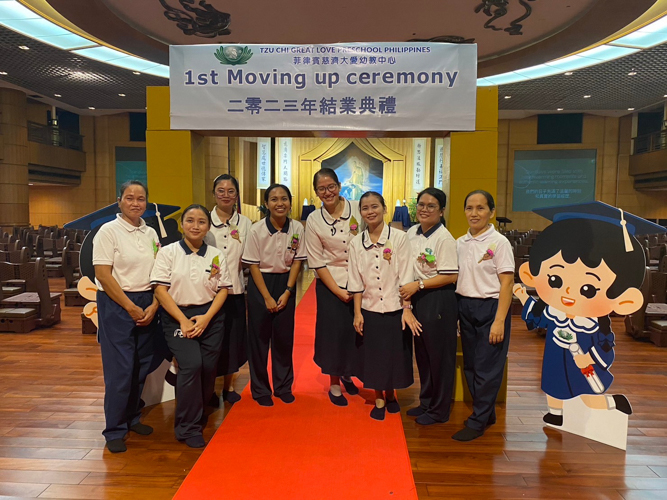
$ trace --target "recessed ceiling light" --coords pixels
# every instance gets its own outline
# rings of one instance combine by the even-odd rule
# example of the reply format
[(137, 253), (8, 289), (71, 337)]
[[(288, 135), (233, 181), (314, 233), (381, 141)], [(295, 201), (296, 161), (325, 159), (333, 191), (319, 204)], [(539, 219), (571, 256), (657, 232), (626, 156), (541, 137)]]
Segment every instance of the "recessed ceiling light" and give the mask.
[(585, 95), (582, 97), (586, 99), (591, 97), (591, 95)]
[(0, 75), (6, 75), (9, 73), (2, 71), (0, 71)]
[(557, 111), (561, 111), (565, 108), (557, 108)]
[(505, 95), (504, 97), (505, 99), (509, 99), (513, 96), (509, 95)]
[(569, 76), (573, 75), (573, 72), (571, 71), (566, 72), (564, 74), (565, 76)]
[(24, 45), (17, 47), (22, 50), (29, 50), (31, 49), (27, 46)]
[(629, 107), (628, 109), (629, 111), (633, 111), (636, 109), (633, 107)]
[(60, 94), (54, 94), (55, 97), (62, 97), (62, 95)]
[(124, 97), (127, 95), (123, 93), (119, 93), (118, 96)]
[(629, 72), (628, 75), (629, 76), (633, 76), (637, 75), (637, 71), (633, 70)]
[(138, 75), (142, 74), (141, 73), (137, 71), (133, 71), (133, 74)]
[(667, 98), (667, 94), (666, 94), (662, 96), (665, 98)]
[(27, 184), (30, 186), (33, 186), (33, 184), (31, 183)]
[(93, 110), (97, 109), (96, 108), (91, 106), (89, 107), (88, 108), (88, 109)]

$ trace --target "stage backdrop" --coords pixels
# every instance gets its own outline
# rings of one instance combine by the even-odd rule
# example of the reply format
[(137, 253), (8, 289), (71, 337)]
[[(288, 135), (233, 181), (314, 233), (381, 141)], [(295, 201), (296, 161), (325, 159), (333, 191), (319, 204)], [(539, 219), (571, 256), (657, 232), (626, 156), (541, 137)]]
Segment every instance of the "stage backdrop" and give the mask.
[(477, 45), (433, 43), (348, 43), (327, 45), (179, 45), (170, 47), (170, 69), (171, 129), (183, 130), (377, 130), (388, 131), (475, 130)]

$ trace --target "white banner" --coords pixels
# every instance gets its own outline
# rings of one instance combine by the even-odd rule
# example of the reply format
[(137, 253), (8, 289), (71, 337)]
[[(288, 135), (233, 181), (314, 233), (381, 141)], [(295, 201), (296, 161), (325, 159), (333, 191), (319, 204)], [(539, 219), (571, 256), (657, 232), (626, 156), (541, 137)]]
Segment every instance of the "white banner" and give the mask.
[(265, 189), (269, 187), (271, 182), (270, 165), (271, 148), (270, 143), (270, 138), (257, 138), (257, 189)]
[(280, 173), (279, 175), (280, 183), (291, 189), (292, 155), (292, 138), (279, 138), (279, 144), (280, 158), (279, 165)]
[(346, 43), (325, 45), (179, 45), (170, 47), (171, 128), (191, 130), (375, 130), (390, 131), (475, 130), (477, 47), (471, 44), (419, 43)]
[(413, 139), (413, 190), (415, 194), (424, 189), (425, 178), (425, 166), (426, 144), (426, 139)]
[(443, 182), (443, 175), (444, 153), (444, 139), (435, 139), (435, 164), (434, 187), (442, 190)]

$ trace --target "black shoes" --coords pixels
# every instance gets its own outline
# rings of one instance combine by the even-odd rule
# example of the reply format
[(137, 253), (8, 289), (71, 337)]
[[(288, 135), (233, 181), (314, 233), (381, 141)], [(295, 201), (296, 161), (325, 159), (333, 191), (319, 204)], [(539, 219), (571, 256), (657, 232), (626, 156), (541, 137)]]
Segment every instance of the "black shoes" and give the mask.
[(134, 432), (140, 435), (145, 435), (143, 436), (149, 435), (153, 433), (153, 428), (150, 426), (140, 423), (138, 423), (131, 426), (130, 426), (129, 430)]
[(462, 442), (466, 442), (471, 441), (480, 437), (485, 433), (482, 431), (477, 431), (468, 427), (464, 427), (464, 428), (453, 435), (452, 439)]
[(106, 446), (108, 450), (112, 453), (121, 453), (127, 451), (127, 448), (123, 440), (124, 439), (119, 439), (121, 438), (112, 440), (106, 442)]
[(340, 380), (346, 391), (349, 395), (355, 395), (359, 394), (359, 387), (358, 389), (351, 379), (348, 381), (341, 377)]
[(338, 406), (343, 407), (348, 405), (348, 401), (347, 400), (342, 394), (339, 396), (335, 396), (329, 391), (328, 393), (330, 401), (335, 405)]

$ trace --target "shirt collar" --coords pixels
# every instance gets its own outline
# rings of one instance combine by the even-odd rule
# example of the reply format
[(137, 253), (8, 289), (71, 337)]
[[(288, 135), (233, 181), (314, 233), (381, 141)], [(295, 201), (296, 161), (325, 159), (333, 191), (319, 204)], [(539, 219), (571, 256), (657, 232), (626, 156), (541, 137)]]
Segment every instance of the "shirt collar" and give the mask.
[(140, 224), (138, 227), (133, 225), (122, 218), (122, 214), (116, 213), (117, 219), (120, 223), (128, 232), (132, 232), (137, 230), (143, 233), (145, 233), (147, 229), (147, 226), (144, 220), (140, 217)]
[[(378, 240), (377, 245), (385, 246), (390, 237), (391, 233), (391, 227), (385, 223), (381, 234)], [(371, 241), (369, 233), (368, 228), (362, 233), (362, 244), (366, 250), (371, 249), (374, 245)]]
[(495, 229), (494, 225), (490, 223), (488, 229), (478, 236), (474, 237), (470, 234), (470, 230), (469, 229), (465, 236), (465, 241), (475, 240), (478, 241), (483, 241), (496, 232)]
[[(186, 255), (189, 255), (193, 253), (191, 249), (189, 248), (184, 239), (182, 239), (179, 243), (182, 249), (184, 250)], [(197, 255), (201, 257), (205, 257), (207, 250), (207, 244), (202, 242), (202, 246), (200, 248), (197, 253)]]
[(417, 230), (417, 235), (422, 235), (422, 234), (427, 238), (428, 238), (443, 225), (440, 221), (437, 224), (430, 229), (425, 233), (423, 233), (421, 225), (420, 224)]
[[(233, 224), (238, 226), (240, 220), (240, 216), (237, 210), (233, 212), (227, 223), (223, 223), (217, 213), (216, 207), (214, 207), (210, 212), (213, 226), (217, 228), (218, 227), (224, 227)], [(233, 220), (236, 216), (236, 222), (233, 222)]]
[(339, 220), (346, 220), (350, 219), (352, 210), (351, 211), (351, 206), (350, 201), (342, 197), (339, 198), (345, 203), (343, 212), (338, 219), (334, 219), (328, 211), (322, 206), (321, 210), (322, 216), (327, 224), (331, 225), (336, 223)]
[(558, 326), (562, 328), (564, 327), (568, 327), (577, 332), (584, 333), (591, 333), (598, 329), (598, 321), (592, 318), (580, 317), (568, 318), (565, 312), (559, 310), (551, 306), (548, 306), (545, 312), (545, 316), (553, 321)]
[[(270, 216), (266, 216), (265, 218), (267, 227), (270, 235), (272, 235), (278, 232), (278, 231), (273, 225), (270, 220)], [(287, 234), (289, 231), (290, 224), (290, 220), (288, 217), (281, 231), (283, 233)]]

